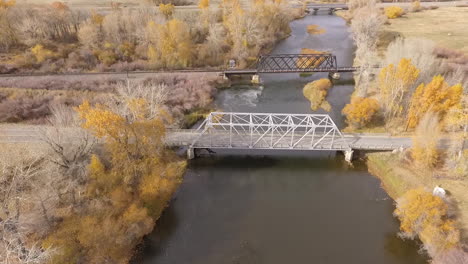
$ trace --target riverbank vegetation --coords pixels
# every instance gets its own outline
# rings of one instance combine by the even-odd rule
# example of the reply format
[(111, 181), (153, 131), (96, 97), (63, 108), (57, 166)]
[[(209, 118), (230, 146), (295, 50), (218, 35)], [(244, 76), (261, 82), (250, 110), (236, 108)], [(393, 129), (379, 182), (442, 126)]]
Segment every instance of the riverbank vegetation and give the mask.
[[(441, 39), (432, 39), (421, 38), (421, 30), (427, 30), (427, 35), (432, 34), (433, 29), (408, 21), (405, 17), (418, 17), (428, 22), (435, 12), (445, 13), (444, 9), (422, 11), (415, 3), (402, 19), (402, 9), (387, 8), (383, 11), (377, 8), (374, 2), (355, 1), (356, 3), (350, 11), (351, 28), (357, 46), (356, 64), (362, 68), (356, 74), (356, 89), (349, 104), (344, 107), (343, 112), (349, 125), (348, 131), (358, 131), (375, 130), (375, 125), (380, 125), (384, 131), (398, 135), (412, 135), (414, 144), (411, 149), (401, 149), (391, 154), (370, 154), (368, 158), (369, 170), (375, 175), (380, 177), (385, 188), (397, 203), (395, 214), (401, 221), (401, 237), (413, 239), (417, 237), (423, 242), (425, 251), (430, 255), (434, 263), (461, 263), (468, 258), (465, 247), (467, 239), (466, 232), (468, 225), (468, 197), (465, 192), (468, 187), (467, 168), (468, 153), (464, 149), (464, 142), (468, 125), (468, 107), (467, 103), (468, 71), (461, 55), (457, 58), (441, 55)], [(389, 42), (382, 41), (388, 38), (387, 29), (392, 26), (398, 31), (403, 25), (407, 33)], [(432, 189), (438, 184), (450, 192), (445, 196), (439, 197), (432, 194)], [(458, 21), (455, 14), (453, 23), (445, 24), (444, 30), (457, 31), (458, 25), (464, 18)], [(462, 33), (453, 40), (463, 39), (466, 34)], [(365, 99), (374, 103), (362, 104)], [(461, 50), (452, 53), (463, 55)], [(369, 48), (369, 54), (365, 54)]]
[(217, 7), (210, 6), (208, 2), (201, 3), (197, 11), (177, 10), (170, 4), (162, 5), (158, 8), (126, 8), (118, 7), (106, 14), (69, 8), (66, 4), (40, 5), (31, 7), (26, 5), (11, 5), (0, 8), (0, 50), (2, 54), (0, 58), (0, 73), (39, 72), (124, 71), (166, 69), (177, 69), (199, 67), (217, 67), (225, 65), (229, 59), (235, 59), (240, 67), (245, 66), (261, 52), (267, 51), (280, 39), (284, 38), (290, 33), (289, 22), (303, 11), (291, 9), (280, 1), (257, 1), (248, 9), (242, 8), (238, 0), (225, 0)]
[(134, 89), (121, 89), (117, 99), (92, 105), (86, 101), (74, 110), (60, 106), (55, 107), (49, 121), (52, 126), (41, 131), (43, 144), (38, 145), (39, 150), (31, 154), (31, 145), (23, 149), (17, 144), (5, 145), (2, 150), (0, 181), (1, 185), (0, 194), (3, 202), (0, 211), (2, 222), (0, 230), (0, 252), (6, 263), (128, 263), (134, 248), (141, 240), (143, 236), (149, 233), (180, 182), (186, 163), (166, 149), (162, 142), (166, 126), (171, 120), (162, 108), (165, 92), (157, 86), (146, 86), (144, 90)]
[(130, 81), (117, 77), (88, 76), (84, 78), (80, 76), (61, 76), (9, 78), (0, 78), (0, 89), (0, 122), (7, 123), (48, 124), (48, 119), (52, 114), (52, 108), (58, 104), (68, 108), (77, 107), (84, 99), (94, 103), (101, 103), (111, 100), (117, 96), (121, 90), (135, 89), (140, 91), (156, 85), (165, 94), (162, 107), (174, 120), (173, 126), (183, 126), (185, 117), (194, 111), (202, 112), (211, 108), (211, 103), (218, 87), (224, 82), (214, 74), (192, 73), (190, 74), (161, 74), (156, 77), (148, 77)]
[(311, 110), (315, 111), (321, 108), (328, 112), (331, 110), (331, 105), (326, 101), (326, 97), (329, 89), (333, 86), (329, 79), (322, 79), (311, 82), (304, 86), (303, 90), (303, 94), (311, 103)]

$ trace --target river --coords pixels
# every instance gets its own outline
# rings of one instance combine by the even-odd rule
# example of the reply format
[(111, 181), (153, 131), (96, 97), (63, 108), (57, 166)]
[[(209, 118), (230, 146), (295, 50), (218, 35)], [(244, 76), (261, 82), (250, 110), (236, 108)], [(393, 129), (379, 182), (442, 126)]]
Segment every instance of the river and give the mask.
[[(183, 182), (174, 199), (157, 223), (155, 230), (146, 240), (139, 263), (150, 264), (282, 264), (287, 263), (346, 264), (412, 264), (427, 263), (427, 259), (417, 253), (418, 245), (412, 241), (404, 241), (397, 237), (398, 221), (391, 215), (394, 208), (393, 202), (380, 187), (380, 181), (368, 173), (365, 165), (357, 163), (352, 169), (344, 162), (342, 157), (330, 152), (295, 152), (285, 151), (270, 153), (254, 152), (242, 153), (217, 151), (215, 155), (206, 155), (191, 161)], [(324, 74), (317, 74), (304, 78), (296, 74), (273, 74), (260, 76), (264, 82), (264, 88), (238, 86), (221, 92), (216, 99), (216, 104), (225, 111), (288, 113), (311, 113), (310, 104), (302, 95), (302, 88), (307, 82), (327, 76)], [(339, 65), (351, 65), (354, 51), (353, 42), (342, 19), (335, 16), (320, 15), (306, 17), (291, 23), (292, 35), (278, 44), (273, 53), (299, 53), (302, 47), (333, 52), (337, 57)], [(334, 85), (327, 98), (332, 106), (331, 116), (340, 127), (345, 126), (340, 111), (348, 101), (353, 89), (352, 85)], [(321, 35), (308, 35), (305, 27), (314, 23), (327, 31)], [(325, 113), (322, 109), (316, 113)]]

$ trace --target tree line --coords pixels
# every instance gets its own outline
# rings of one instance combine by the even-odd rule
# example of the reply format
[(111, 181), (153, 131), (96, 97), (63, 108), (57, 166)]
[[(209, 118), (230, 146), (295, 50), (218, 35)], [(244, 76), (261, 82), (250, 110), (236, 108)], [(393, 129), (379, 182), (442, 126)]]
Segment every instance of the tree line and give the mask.
[(244, 9), (238, 0), (223, 0), (216, 8), (206, 0), (200, 0), (198, 11), (177, 10), (172, 4), (162, 3), (155, 8), (115, 8), (108, 14), (72, 9), (62, 2), (56, 2), (50, 5), (36, 6), (14, 5), (14, 2), (0, 6), (0, 50), (8, 54), (3, 60), (1, 70), (5, 72), (26, 71), (41, 71), (45, 72), (105, 70), (167, 69), (176, 69), (190, 67), (203, 67), (224, 65), (229, 59), (235, 59), (242, 66), (272, 47), (276, 41), (287, 36), (290, 31), (289, 22), (300, 14), (300, 10), (292, 10), (280, 0), (263, 0), (253, 1), (250, 8)]

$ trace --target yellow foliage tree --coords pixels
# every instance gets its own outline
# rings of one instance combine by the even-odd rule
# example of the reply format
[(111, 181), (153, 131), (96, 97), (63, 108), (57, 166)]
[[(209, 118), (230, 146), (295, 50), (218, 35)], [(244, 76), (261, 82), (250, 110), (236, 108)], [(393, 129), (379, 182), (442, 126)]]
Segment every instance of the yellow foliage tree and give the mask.
[(198, 6), (201, 9), (205, 9), (209, 8), (210, 2), (210, 0), (200, 0)]
[(194, 47), (187, 24), (181, 21), (173, 19), (164, 24), (157, 24), (151, 21), (148, 25), (148, 32), (151, 32), (151, 39), (150, 37), (151, 44), (148, 50), (148, 57), (151, 63), (158, 64), (161, 66), (172, 68), (183, 67), (187, 67), (191, 65), (193, 58), (193, 49)]
[(354, 128), (360, 128), (368, 124), (372, 119), (379, 109), (379, 105), (377, 100), (371, 98), (353, 97), (350, 104), (348, 104), (343, 108), (342, 113), (346, 116), (346, 120), (349, 125)]
[(394, 19), (400, 17), (404, 14), (404, 9), (400, 7), (396, 6), (389, 6), (391, 7), (386, 7), (384, 10), (385, 15), (390, 19)]
[(407, 128), (415, 128), (426, 112), (433, 112), (439, 115), (440, 119), (444, 119), (446, 114), (450, 109), (459, 105), (461, 101), (463, 89), (462, 85), (458, 84), (450, 87), (445, 81), (443, 77), (439, 75), (434, 77), (428, 85), (422, 84), (417, 87), (411, 99), (410, 107), (408, 113)]
[(167, 19), (171, 18), (174, 12), (175, 8), (175, 6), (174, 5), (170, 3), (166, 4), (161, 3), (159, 6), (159, 10), (165, 17)]
[(406, 105), (406, 102), (410, 89), (418, 78), (420, 72), (411, 62), (411, 60), (402, 58), (396, 68), (392, 63), (380, 71), (378, 81), (380, 93), (380, 100), (384, 113), (385, 118), (387, 122), (397, 118), (401, 117), (404, 111), (403, 105)]
[(460, 234), (453, 220), (448, 217), (448, 206), (440, 197), (435, 196), (421, 188), (410, 190), (397, 200), (397, 207), (394, 213), (401, 222), (400, 229), (403, 236), (410, 239), (414, 239), (417, 235), (424, 244), (430, 255), (434, 256), (440, 253), (456, 246), (460, 240)]
[(151, 232), (155, 221), (166, 205), (175, 189), (181, 183), (181, 176), (185, 166), (185, 161), (180, 161), (164, 148), (163, 140), (165, 132), (165, 117), (164, 113), (154, 116), (150, 105), (144, 98), (122, 98), (119, 108), (129, 109), (125, 113), (121, 113), (108, 106), (99, 104), (92, 106), (86, 101), (76, 109), (82, 121), (82, 126), (103, 140), (106, 155), (93, 155), (88, 167), (89, 175), (85, 196), (91, 201), (86, 209), (79, 214), (66, 217), (53, 233), (48, 236), (42, 245), (58, 247), (62, 250), (54, 256), (52, 263), (76, 263), (78, 259), (86, 263), (128, 263), (133, 249), (143, 236)]
[(54, 56), (54, 52), (45, 48), (40, 44), (38, 44), (32, 48), (31, 47), (31, 51), (35, 57), (37, 62), (40, 63)]
[(316, 109), (317, 111), (319, 107), (321, 107), (328, 111), (329, 104), (323, 104), (329, 88), (332, 87), (332, 82), (328, 79), (320, 79), (307, 84), (303, 89), (303, 94), (311, 103), (311, 109), (315, 111)]

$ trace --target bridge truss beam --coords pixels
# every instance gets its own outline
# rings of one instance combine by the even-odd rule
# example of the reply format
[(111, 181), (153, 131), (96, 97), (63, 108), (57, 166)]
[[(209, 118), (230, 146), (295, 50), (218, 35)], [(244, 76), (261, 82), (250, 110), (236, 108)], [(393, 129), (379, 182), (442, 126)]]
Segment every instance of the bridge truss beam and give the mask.
[(311, 71), (334, 72), (338, 71), (337, 61), (335, 56), (331, 54), (279, 54), (277, 55), (272, 55), (260, 56), (258, 60), (256, 70), (257, 68), (258, 73), (289, 72), (307, 72)]
[(197, 135), (190, 146), (192, 148), (223, 148), (246, 149), (280, 149), (345, 151), (350, 150), (350, 146), (332, 120), (328, 115), (300, 114), (245, 113), (236, 113), (214, 112), (209, 114), (205, 120), (196, 131)]

